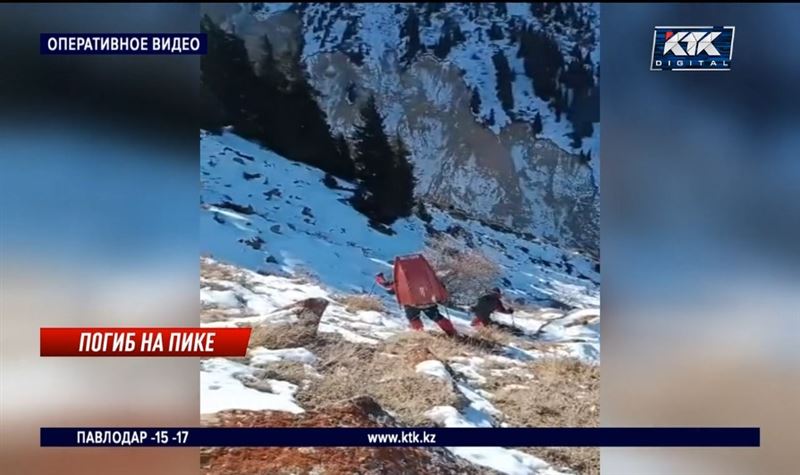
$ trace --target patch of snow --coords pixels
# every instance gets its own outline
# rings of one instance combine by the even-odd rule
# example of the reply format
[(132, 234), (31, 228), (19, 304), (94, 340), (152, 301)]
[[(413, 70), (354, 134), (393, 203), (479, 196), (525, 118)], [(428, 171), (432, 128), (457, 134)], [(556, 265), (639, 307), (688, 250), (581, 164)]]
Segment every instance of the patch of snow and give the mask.
[(476, 368), (476, 365), (468, 363), (464, 364), (456, 362), (453, 362), (449, 364), (453, 370), (464, 378), (471, 383), (479, 385), (486, 383), (486, 378), (479, 373)]
[(295, 403), (293, 396), (295, 390), (279, 381), (271, 381), (273, 390), (278, 389), (275, 393), (262, 392), (245, 386), (236, 376), (250, 375), (254, 370), (248, 366), (222, 358), (212, 358), (201, 362), (200, 382), (201, 386), (201, 414), (208, 414), (229, 409), (262, 410), (269, 410), (284, 411), (294, 413), (303, 413), (303, 409)]
[(494, 426), (494, 418), (503, 414), (483, 396), (464, 384), (456, 384), (459, 390), (470, 402), (465, 415), (475, 427), (490, 427)]
[[(450, 452), (475, 464), (493, 469), (509, 475), (563, 475), (541, 459), (517, 450), (500, 447), (446, 447)], [(451, 406), (437, 406), (426, 412), (425, 416), (443, 427), (477, 427)]]
[(236, 296), (235, 292), (228, 290), (220, 291), (222, 290), (214, 290), (203, 288), (200, 289), (200, 299), (202, 304), (207, 305), (214, 305), (219, 308), (235, 308), (240, 306), (240, 303)]
[(428, 375), (442, 380), (448, 382), (452, 382), (452, 377), (442, 362), (437, 360), (427, 360), (417, 364), (415, 368), (416, 372)]
[(434, 422), (445, 427), (473, 427), (463, 416), (457, 409), (451, 406), (437, 406), (425, 412), (425, 416)]
[(314, 364), (317, 360), (316, 356), (311, 352), (305, 348), (295, 348), (271, 350), (262, 347), (251, 350), (250, 365), (255, 365), (284, 360), (308, 364)]

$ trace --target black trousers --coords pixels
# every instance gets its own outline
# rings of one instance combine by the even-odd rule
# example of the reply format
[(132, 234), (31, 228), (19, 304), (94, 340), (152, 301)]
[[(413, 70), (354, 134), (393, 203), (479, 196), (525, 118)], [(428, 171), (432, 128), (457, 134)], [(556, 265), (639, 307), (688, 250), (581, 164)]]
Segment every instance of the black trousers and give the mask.
[(417, 320), (420, 318), (420, 313), (423, 313), (434, 322), (438, 321), (444, 317), (441, 315), (436, 306), (428, 307), (423, 309), (414, 307), (407, 306), (404, 308), (407, 319), (410, 321)]
[(475, 313), (475, 317), (476, 319), (481, 321), (484, 325), (492, 325), (496, 323), (490, 318), (491, 314), (486, 314), (480, 313), (482, 314)]

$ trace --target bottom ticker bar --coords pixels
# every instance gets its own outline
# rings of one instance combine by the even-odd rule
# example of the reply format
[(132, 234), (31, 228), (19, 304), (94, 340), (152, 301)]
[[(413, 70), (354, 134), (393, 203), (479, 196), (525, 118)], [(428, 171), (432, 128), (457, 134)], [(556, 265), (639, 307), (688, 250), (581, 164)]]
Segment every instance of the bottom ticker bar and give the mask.
[(45, 447), (222, 447), (344, 447), (369, 446), (508, 446), (579, 447), (760, 447), (760, 429), (752, 427), (731, 428), (675, 427), (664, 428), (650, 427), (604, 428), (173, 428), (40, 428), (40, 446)]

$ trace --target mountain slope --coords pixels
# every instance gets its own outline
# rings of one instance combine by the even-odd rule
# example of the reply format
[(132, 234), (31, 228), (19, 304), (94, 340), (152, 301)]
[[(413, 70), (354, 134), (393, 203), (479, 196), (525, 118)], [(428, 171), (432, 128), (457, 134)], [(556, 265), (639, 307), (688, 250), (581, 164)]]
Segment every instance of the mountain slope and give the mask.
[[(217, 135), (201, 133), (201, 238), (205, 257), (201, 261), (202, 326), (213, 327), (250, 326), (257, 330), (296, 321), (289, 309), (299, 301), (318, 299), (326, 303), (312, 343), (290, 343), (277, 347), (252, 339), (245, 359), (214, 358), (201, 361), (201, 413), (235, 424), (263, 421), (285, 425), (336, 425), (353, 412), (340, 399), (365, 392), (402, 425), (418, 424), (451, 427), (500, 427), (505, 425), (597, 423), (597, 364), (599, 360), (599, 277), (594, 260), (579, 253), (567, 252), (529, 236), (509, 234), (468, 219), (430, 208), (430, 218), (414, 217), (396, 222), (392, 233), (374, 228), (346, 202), (353, 185), (340, 181), (326, 186), (322, 171), (281, 157), (227, 132)], [(405, 318), (391, 296), (375, 291), (371, 280), (376, 272), (389, 270), (393, 256), (420, 251), (431, 235), (446, 235), (454, 245), (477, 249), (500, 265), (506, 297), (522, 306), (513, 316), (494, 316), (516, 332), (476, 333), (469, 325), (471, 315), (455, 307), (446, 310), (463, 339), (443, 339), (438, 331), (409, 335)], [(498, 447), (449, 448), (450, 458), (435, 454), (402, 452), (428, 474), (458, 464), (467, 464), (462, 472), (554, 475), (596, 468), (596, 452), (587, 455), (565, 449), (566, 453)], [(382, 455), (366, 448), (363, 454), (316, 452), (280, 452), (289, 470), (356, 471), (369, 474)], [(267, 451), (211, 452), (204, 455), (204, 473), (262, 473)], [(343, 295), (371, 293), (381, 301), (378, 309), (360, 310), (347, 305)], [(581, 363), (551, 363), (570, 357)], [(401, 393), (406, 386), (415, 388), (412, 394)], [(428, 397), (414, 397), (428, 387)]]
[[(264, 34), (268, 37), (278, 55), (299, 56), (334, 132), (351, 135), (361, 105), (373, 94), (384, 116), (389, 135), (397, 134), (408, 144), (417, 171), (417, 194), (442, 206), (462, 210), (474, 218), (531, 233), (558, 244), (598, 254), (599, 204), (599, 127), (594, 106), (573, 113), (536, 87), (527, 71), (546, 61), (535, 54), (529, 62), (521, 56), (522, 36), (538, 31), (554, 41), (559, 65), (556, 95), (567, 104), (577, 104), (565, 71), (569, 62), (587, 60), (593, 83), (599, 80), (598, 14), (593, 4), (577, 4), (536, 13), (529, 4), (254, 4), (248, 7), (207, 7), (205, 11), (225, 27), (244, 38), (252, 62), (260, 61)], [(574, 138), (579, 118), (593, 130), (576, 146)], [(532, 125), (539, 115), (543, 127), (535, 140)]]
[(340, 181), (336, 190), (323, 185), (324, 173), (311, 167), (284, 159), (232, 134), (212, 135), (204, 133), (201, 138), (202, 205), (201, 234), (206, 251), (222, 256), (228, 261), (253, 270), (283, 274), (312, 273), (315, 279), (341, 292), (357, 292), (370, 290), (375, 273), (390, 270), (390, 263), (394, 256), (420, 252), (432, 235), (445, 234), (453, 244), (463, 248), (474, 247), (499, 265), (508, 296), (523, 303), (572, 308), (599, 308), (599, 265), (592, 258), (574, 251), (566, 251), (530, 236), (511, 234), (494, 229), (474, 220), (455, 217), (431, 206), (429, 223), (417, 217), (398, 221), (393, 227), (393, 236), (368, 226), (367, 218), (353, 210), (347, 202), (353, 185)]

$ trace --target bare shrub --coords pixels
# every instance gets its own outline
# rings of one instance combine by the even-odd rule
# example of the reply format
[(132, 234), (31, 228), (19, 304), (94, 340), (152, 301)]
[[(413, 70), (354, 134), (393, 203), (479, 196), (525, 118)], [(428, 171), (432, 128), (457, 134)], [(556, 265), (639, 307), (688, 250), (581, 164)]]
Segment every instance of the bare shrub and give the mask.
[(500, 276), (500, 267), (479, 251), (472, 249), (464, 249), (459, 247), (450, 239), (440, 236), (429, 240), (424, 254), (435, 270), (450, 294), (451, 303), (458, 305), (471, 305), (476, 298), (495, 286)]
[(343, 304), (348, 312), (354, 313), (358, 311), (383, 311), (384, 307), (383, 303), (377, 296), (362, 294), (352, 294), (339, 296), (334, 299)]

